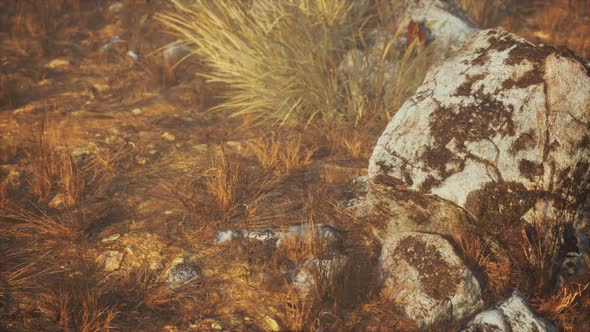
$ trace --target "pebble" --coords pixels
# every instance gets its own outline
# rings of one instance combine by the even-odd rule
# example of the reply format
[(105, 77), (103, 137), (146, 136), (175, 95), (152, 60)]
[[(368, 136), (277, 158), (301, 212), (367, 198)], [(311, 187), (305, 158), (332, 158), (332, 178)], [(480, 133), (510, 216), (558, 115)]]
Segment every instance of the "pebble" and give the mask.
[(84, 146), (83, 147), (79, 147), (72, 149), (71, 154), (70, 152), (71, 157), (79, 157), (83, 155), (88, 155), (93, 154), (92, 150), (88, 147)]
[(143, 113), (141, 109), (140, 108), (136, 108), (132, 110), (131, 113), (135, 115), (141, 115)]
[(123, 3), (119, 2), (113, 2), (108, 8), (110, 12), (117, 13), (121, 11), (124, 7)]
[(163, 138), (169, 141), (173, 141), (177, 138), (174, 135), (168, 132), (166, 132), (162, 134), (162, 138)]
[(137, 61), (139, 59), (139, 55), (134, 51), (133, 50), (129, 50), (127, 53), (127, 55), (133, 59), (133, 60)]
[(123, 253), (113, 250), (107, 250), (97, 257), (96, 262), (101, 266), (103, 270), (109, 272), (114, 271), (119, 269), (123, 257)]
[(65, 59), (61, 59), (57, 58), (59, 59), (55, 59), (48, 63), (45, 67), (48, 68), (53, 69), (66, 67), (70, 65), (70, 61)]
[(265, 316), (264, 321), (269, 331), (280, 331), (280, 328), (277, 322), (272, 318), (268, 316)]
[(112, 242), (118, 240), (121, 236), (118, 232), (107, 237), (102, 239), (101, 242), (103, 243)]

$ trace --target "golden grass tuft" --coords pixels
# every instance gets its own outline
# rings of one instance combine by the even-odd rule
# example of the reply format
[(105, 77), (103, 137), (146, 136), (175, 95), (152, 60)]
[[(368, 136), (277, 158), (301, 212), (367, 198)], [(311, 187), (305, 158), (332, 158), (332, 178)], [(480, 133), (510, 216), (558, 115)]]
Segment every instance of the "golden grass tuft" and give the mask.
[(286, 139), (280, 138), (275, 134), (267, 138), (260, 139), (250, 142), (249, 147), (250, 151), (254, 154), (256, 158), (266, 173), (273, 173), (277, 175), (286, 175), (294, 171), (303, 169), (311, 163), (314, 155), (317, 150), (315, 147), (307, 147), (303, 145), (301, 134), (296, 138), (291, 137)]
[(267, 0), (251, 2), (215, 2), (200, 0), (189, 3), (174, 0), (177, 11), (158, 15), (159, 19), (194, 46), (193, 52), (201, 57), (212, 66), (213, 72), (207, 75), (210, 81), (226, 83), (229, 88), (228, 99), (216, 108), (231, 109), (234, 114), (255, 114), (257, 118), (266, 122), (283, 123), (293, 119), (300, 123), (310, 122), (316, 114), (338, 112), (338, 89), (335, 70), (335, 51), (343, 49), (352, 34), (361, 23), (361, 13), (355, 12), (353, 3), (343, 0), (297, 1), (283, 0), (275, 1)]
[(216, 207), (217, 212), (223, 214), (223, 219), (227, 219), (233, 214), (237, 204), (237, 197), (238, 183), (240, 172), (238, 165), (229, 160), (223, 151), (219, 156), (214, 158), (213, 162), (209, 170), (206, 171), (205, 189), (212, 204), (212, 205)]

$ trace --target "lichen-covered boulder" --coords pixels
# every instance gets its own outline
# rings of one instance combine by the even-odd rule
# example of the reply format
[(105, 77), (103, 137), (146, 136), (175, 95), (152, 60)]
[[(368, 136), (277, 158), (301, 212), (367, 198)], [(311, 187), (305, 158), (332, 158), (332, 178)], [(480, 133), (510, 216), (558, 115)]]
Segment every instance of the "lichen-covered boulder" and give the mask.
[(411, 42), (416, 39), (423, 43), (430, 43), (434, 41), (435, 46), (441, 50), (446, 50), (450, 45), (463, 40), (475, 32), (479, 30), (474, 22), (454, 0), (407, 0), (401, 1), (395, 15), (396, 21), (400, 22), (404, 20), (409, 21), (409, 23), (403, 34), (403, 40), (407, 43)]
[(369, 201), (374, 206), (383, 205), (375, 183), (385, 179), (397, 190), (437, 196), (467, 210), (481, 222), (503, 222), (509, 220), (518, 220), (537, 204), (539, 199), (563, 200), (588, 192), (588, 177), (590, 158), (590, 75), (584, 61), (569, 51), (545, 45), (536, 46), (517, 36), (498, 28), (479, 32), (458, 45), (453, 46), (444, 59), (430, 70), (423, 84), (395, 115), (378, 141), (369, 164)]
[(497, 305), (496, 307), (480, 313), (472, 319), (461, 332), (512, 332), (520, 331), (557, 332), (557, 328), (543, 318), (537, 316), (529, 306), (525, 298), (518, 291), (514, 291), (511, 297)]
[(396, 301), (407, 317), (413, 321), (419, 326), (426, 327), (438, 321), (445, 321), (461, 319), (479, 311), (483, 305), (482, 296), (479, 282), (456, 253), (450, 243), (440, 235), (412, 232), (402, 232), (389, 235), (384, 241), (380, 258), (379, 266), (385, 291), (392, 300)]

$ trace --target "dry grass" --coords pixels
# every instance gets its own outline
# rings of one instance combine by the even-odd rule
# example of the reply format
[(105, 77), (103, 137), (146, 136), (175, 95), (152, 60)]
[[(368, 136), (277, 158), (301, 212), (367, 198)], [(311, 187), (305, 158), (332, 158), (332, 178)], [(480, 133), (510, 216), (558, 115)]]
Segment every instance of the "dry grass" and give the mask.
[(528, 29), (530, 34), (537, 39), (545, 43), (556, 45), (566, 45), (584, 57), (590, 56), (590, 44), (586, 37), (590, 31), (590, 6), (586, 0), (560, 0), (559, 1), (543, 2), (538, 1), (537, 5), (543, 9), (535, 12), (527, 20)]
[(229, 218), (234, 212), (237, 205), (237, 189), (240, 173), (237, 163), (230, 162), (223, 151), (219, 157), (215, 157), (210, 169), (206, 173), (205, 189), (214, 206), (216, 207), (218, 212), (224, 216), (223, 219)]
[(508, 12), (514, 0), (489, 0), (485, 1), (475, 0), (460, 0), (459, 3), (472, 18), (483, 28), (493, 28), (501, 24), (505, 16)]
[(335, 51), (342, 49), (353, 32), (360, 25), (360, 13), (354, 13), (352, 4), (347, 1), (310, 1), (296, 2), (284, 0), (276, 1), (264, 0), (249, 4), (242, 2), (221, 2), (197, 1), (189, 5), (179, 1), (174, 1), (178, 11), (159, 15), (159, 19), (192, 44), (195, 52), (211, 65), (213, 72), (207, 76), (212, 81), (223, 82), (229, 86), (228, 99), (216, 108), (230, 109), (236, 114), (254, 114), (265, 122), (284, 123), (292, 119), (300, 123), (310, 122), (316, 114), (338, 112), (337, 105), (338, 92), (334, 69), (334, 59)]
[[(176, 0), (177, 9), (159, 17), (192, 45), (192, 52), (211, 67), (204, 77), (225, 86), (226, 98), (218, 108), (243, 117), (229, 120), (223, 113), (181, 114), (198, 119), (194, 132), (203, 131), (204, 135), (180, 134), (168, 150), (160, 149), (160, 133), (137, 141), (137, 132), (144, 134), (168, 115), (152, 116), (147, 95), (163, 99), (180, 97), (167, 92), (194, 70), (179, 70), (183, 59), (159, 58), (161, 49), (140, 42), (137, 36), (144, 23), (133, 28), (127, 46), (145, 56), (138, 62), (131, 61), (123, 52), (97, 56), (105, 68), (113, 62), (124, 62), (126, 77), (145, 81), (143, 90), (130, 91), (134, 106), (145, 100), (147, 112), (133, 120), (118, 115), (106, 122), (130, 127), (122, 142), (89, 144), (90, 154), (73, 157), (57, 123), (46, 120), (34, 139), (0, 145), (0, 163), (14, 163), (29, 182), (21, 186), (0, 178), (0, 310), (0, 330), (8, 320), (24, 324), (22, 330), (40, 330), (27, 324), (32, 319), (45, 330), (86, 331), (162, 329), (165, 324), (211, 329), (211, 318), (221, 321), (230, 316), (255, 317), (251, 329), (267, 329), (273, 326), (272, 316), (280, 328), (292, 330), (417, 330), (388, 299), (402, 294), (381, 294), (374, 266), (380, 250), (370, 235), (370, 221), (353, 219), (335, 205), (352, 174), (336, 176), (334, 168), (323, 169), (320, 165), (336, 163), (364, 165), (377, 138), (395, 112), (419, 86), (435, 55), (417, 41), (398, 49), (393, 42), (405, 26), (404, 22), (388, 22), (396, 0), (374, 1), (374, 6), (357, 12), (360, 3), (345, 1), (293, 1), (217, 2), (201, 0), (190, 6)], [(539, 227), (531, 229), (520, 238), (527, 248), (517, 247), (512, 261), (499, 259), (487, 239), (466, 239), (460, 246), (468, 262), (482, 273), (489, 303), (502, 299), (510, 289), (521, 286), (539, 313), (556, 321), (563, 330), (574, 330), (590, 318), (589, 280), (585, 274), (558, 289), (551, 287), (555, 275), (548, 274), (558, 263), (556, 245), (540, 239), (553, 238)], [(168, 250), (202, 252), (205, 281), (171, 291), (166, 282), (166, 269), (132, 268), (109, 273), (98, 271), (93, 258), (105, 245), (99, 239), (115, 231), (125, 235), (140, 230), (162, 237)], [(19, 2), (11, 37), (41, 38), (44, 44), (61, 23), (55, 17), (68, 10), (76, 11), (77, 1), (57, 0), (45, 3)], [(344, 274), (333, 275), (321, 265), (311, 271), (316, 287), (305, 297), (289, 285), (286, 274), (310, 258), (336, 254), (349, 257)], [(285, 229), (292, 224), (309, 226), (302, 236), (283, 238), (279, 247), (251, 239), (238, 239), (234, 243), (212, 245), (215, 229)], [(501, 21), (506, 9), (493, 6), (504, 1), (462, 1), (484, 26)], [(187, 146), (229, 140), (245, 141), (247, 137), (256, 137), (245, 150), (242, 143), (194, 158), (179, 167)], [(0, 103), (9, 108), (28, 102), (26, 93), (2, 76)], [(522, 26), (540, 25), (542, 30), (556, 29), (556, 41), (567, 15), (547, 10)], [(346, 234), (346, 239), (329, 244), (314, 229), (313, 225), (333, 223)], [(126, 27), (142, 21), (144, 12), (133, 13), (135, 2), (129, 2), (121, 15)], [(181, 97), (205, 109), (204, 94), (218, 91), (199, 89)], [(348, 49), (358, 48), (352, 69), (343, 73), (338, 68)], [(86, 117), (87, 108), (114, 107), (99, 96), (75, 115)], [(390, 29), (391, 35), (377, 42), (369, 37), (373, 28)], [(49, 202), (60, 194), (64, 205), (49, 209)], [(201, 128), (201, 120), (223, 123)], [(5, 308), (4, 299), (11, 299), (18, 307)], [(584, 46), (572, 33), (567, 42)], [(114, 206), (121, 207), (120, 215), (107, 212)], [(30, 50), (23, 38), (21, 55)], [(459, 326), (440, 325), (438, 330), (449, 330)], [(140, 206), (149, 199), (151, 204), (145, 212)]]
[(64, 139), (60, 137), (61, 130), (53, 123), (46, 120), (39, 131), (39, 135), (33, 143), (28, 156), (31, 162), (29, 172), (31, 176), (29, 183), (32, 188), (32, 192), (37, 196), (40, 201), (44, 201), (51, 195), (62, 195), (64, 207), (70, 207), (80, 204), (81, 197), (85, 189), (85, 183), (77, 167), (74, 163), (68, 149), (58, 144)]
[(290, 137), (284, 138), (277, 135), (272, 135), (268, 138), (265, 138), (253, 141), (249, 144), (249, 148), (256, 158), (266, 173), (273, 173), (277, 175), (283, 175), (288, 174), (294, 171), (303, 169), (311, 163), (313, 155), (318, 150), (313, 147), (307, 147), (303, 145), (301, 134), (296, 138)]

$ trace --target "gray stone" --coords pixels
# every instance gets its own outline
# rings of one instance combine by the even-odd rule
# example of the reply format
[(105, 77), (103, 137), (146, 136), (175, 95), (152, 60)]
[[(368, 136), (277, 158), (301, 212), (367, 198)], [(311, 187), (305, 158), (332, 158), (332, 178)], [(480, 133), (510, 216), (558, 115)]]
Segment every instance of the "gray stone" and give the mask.
[(337, 278), (342, 275), (344, 268), (349, 260), (346, 256), (335, 254), (331, 254), (320, 257), (314, 257), (304, 262), (295, 269), (291, 274), (291, 283), (300, 293), (304, 299), (314, 288), (319, 287), (326, 289), (333, 285), (333, 281)]
[(388, 235), (383, 244), (379, 265), (385, 291), (389, 299), (397, 303), (408, 318), (424, 329), (438, 321), (460, 320), (479, 311), (483, 305), (482, 295), (479, 283), (471, 271), (467, 268), (462, 260), (455, 252), (451, 244), (440, 235), (411, 232), (403, 232)]
[(524, 297), (518, 291), (514, 291), (511, 297), (500, 303), (494, 308), (480, 313), (472, 319), (462, 331), (465, 332), (479, 332), (483, 331), (498, 332), (526, 332), (530, 331), (547, 332), (558, 332), (557, 328), (543, 318), (536, 316)]
[[(479, 32), (452, 48), (441, 62), (430, 69), (422, 85), (394, 116), (376, 145), (369, 166), (369, 205), (376, 209), (390, 204), (399, 207), (399, 200), (405, 196), (419, 195), (415, 200), (436, 198), (465, 209), (481, 223), (519, 221), (546, 196), (559, 200), (580, 196), (589, 189), (588, 178), (590, 159), (590, 78), (588, 69), (580, 58), (568, 51), (545, 45), (536, 46), (513, 34), (498, 28)], [(408, 229), (414, 226), (398, 219), (401, 228)], [(383, 194), (383, 185), (390, 189), (389, 196)]]

